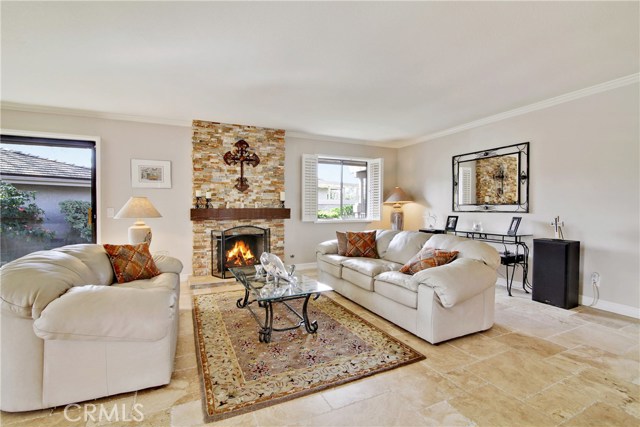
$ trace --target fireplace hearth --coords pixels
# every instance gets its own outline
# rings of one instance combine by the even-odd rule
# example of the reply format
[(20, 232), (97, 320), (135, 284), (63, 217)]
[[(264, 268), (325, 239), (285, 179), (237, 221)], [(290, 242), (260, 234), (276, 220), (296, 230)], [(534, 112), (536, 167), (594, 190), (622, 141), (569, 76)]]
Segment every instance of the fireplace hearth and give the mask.
[(224, 278), (233, 277), (229, 270), (230, 267), (252, 266), (260, 263), (259, 258), (262, 253), (270, 251), (270, 229), (249, 225), (244, 225), (223, 230), (211, 232), (212, 260), (211, 258), (212, 275), (217, 277)]

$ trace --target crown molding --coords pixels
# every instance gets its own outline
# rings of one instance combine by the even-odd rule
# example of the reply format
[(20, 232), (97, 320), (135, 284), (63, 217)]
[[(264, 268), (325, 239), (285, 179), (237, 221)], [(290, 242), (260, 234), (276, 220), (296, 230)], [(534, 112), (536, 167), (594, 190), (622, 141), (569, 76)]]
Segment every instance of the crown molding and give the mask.
[[(510, 118), (547, 108), (578, 99), (632, 84), (640, 83), (640, 72), (629, 75), (555, 97), (456, 126), (416, 138), (399, 140), (379, 141), (373, 141), (322, 135), (286, 130), (286, 137), (327, 142), (343, 143), (390, 148), (401, 148), (425, 142)], [(56, 114), (83, 117), (157, 124), (184, 127), (191, 127), (193, 121), (189, 120), (165, 118), (94, 111), (24, 104), (2, 101), (0, 105), (2, 109), (36, 113)]]
[(298, 131), (290, 131), (286, 130), (286, 137), (301, 139), (313, 140), (325, 142), (329, 142), (342, 143), (362, 145), (372, 146), (385, 147), (389, 148), (389, 142), (385, 141), (373, 141), (348, 138), (307, 133)]
[(636, 73), (627, 76), (612, 80), (545, 100), (497, 114), (440, 131), (413, 139), (390, 142), (388, 146), (396, 148), (400, 148), (417, 144), (446, 136), (489, 124), (504, 120), (509, 118), (525, 114), (554, 106), (599, 93), (640, 82), (640, 73)]
[(2, 109), (8, 110), (37, 113), (54, 114), (80, 117), (127, 121), (185, 127), (191, 127), (192, 123), (191, 120), (174, 119), (148, 116), (134, 115), (86, 110), (57, 107), (24, 104), (2, 101), (0, 105)]

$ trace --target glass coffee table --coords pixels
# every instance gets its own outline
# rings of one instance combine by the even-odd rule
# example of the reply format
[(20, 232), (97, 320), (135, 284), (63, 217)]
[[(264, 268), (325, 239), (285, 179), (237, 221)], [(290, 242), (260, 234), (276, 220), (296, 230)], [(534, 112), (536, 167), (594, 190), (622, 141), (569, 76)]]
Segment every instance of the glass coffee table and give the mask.
[[(292, 277), (296, 278), (289, 283), (281, 279), (277, 285), (272, 277), (268, 279), (262, 275), (257, 275), (254, 267), (233, 267), (228, 269), (245, 288), (245, 295), (236, 302), (237, 308), (247, 308), (251, 313), (260, 327), (259, 334), (259, 341), (269, 343), (273, 332), (293, 330), (304, 325), (307, 332), (312, 334), (317, 332), (318, 328), (317, 321), (310, 321), (308, 314), (308, 303), (311, 296), (315, 294), (314, 300), (319, 297), (320, 293), (333, 290), (331, 287), (306, 276), (297, 273)], [(274, 303), (281, 303), (299, 318), (299, 322), (289, 327), (277, 328), (273, 326), (273, 307)], [(287, 303), (287, 301), (303, 299), (302, 315)], [(258, 315), (252, 308), (253, 303), (264, 309), (264, 322), (261, 321)]]

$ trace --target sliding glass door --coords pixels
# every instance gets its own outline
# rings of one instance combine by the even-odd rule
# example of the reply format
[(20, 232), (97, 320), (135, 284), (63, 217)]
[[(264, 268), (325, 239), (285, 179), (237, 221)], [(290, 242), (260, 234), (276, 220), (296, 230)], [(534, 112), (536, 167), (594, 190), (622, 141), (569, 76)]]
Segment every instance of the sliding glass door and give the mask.
[(78, 243), (96, 243), (96, 141), (74, 140), (1, 135), (0, 145), (1, 259), (2, 264), (34, 251)]

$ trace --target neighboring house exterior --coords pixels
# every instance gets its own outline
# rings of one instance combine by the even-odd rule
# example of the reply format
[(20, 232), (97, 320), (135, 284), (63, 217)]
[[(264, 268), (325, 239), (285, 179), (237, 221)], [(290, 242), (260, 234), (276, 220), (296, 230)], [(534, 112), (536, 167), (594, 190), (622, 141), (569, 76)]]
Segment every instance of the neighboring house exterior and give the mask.
[[(334, 182), (318, 179), (318, 210), (328, 210), (340, 206), (340, 200), (341, 184), (338, 182)], [(361, 192), (359, 184), (345, 182), (343, 185), (344, 191), (344, 196), (343, 205), (359, 205)]]
[(45, 211), (45, 219), (42, 226), (47, 229), (55, 232), (55, 241), (62, 243), (70, 231), (70, 227), (60, 209), (59, 202), (66, 200), (74, 200), (91, 201), (91, 180), (92, 172), (91, 168), (61, 162), (2, 148), (0, 152), (0, 179), (16, 187), (17, 189), (36, 192), (35, 204)]

